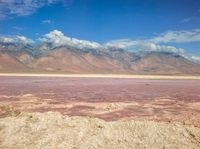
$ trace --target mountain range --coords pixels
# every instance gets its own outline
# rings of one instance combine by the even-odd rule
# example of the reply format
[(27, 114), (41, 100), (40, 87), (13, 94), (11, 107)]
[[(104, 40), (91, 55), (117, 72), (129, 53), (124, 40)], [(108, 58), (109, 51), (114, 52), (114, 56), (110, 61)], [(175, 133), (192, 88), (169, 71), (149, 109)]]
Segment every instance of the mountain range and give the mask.
[(38, 45), (34, 45), (23, 43), (0, 42), (0, 72), (3, 73), (79, 73), (87, 73), (91, 74), (95, 73), (102, 74), (127, 74), (170, 75), (200, 75), (200, 64), (194, 62), (176, 53), (171, 52), (151, 51), (145, 50), (147, 51), (132, 52), (122, 48), (108, 47), (110, 48), (83, 48), (67, 45), (54, 47), (51, 43), (43, 42)]

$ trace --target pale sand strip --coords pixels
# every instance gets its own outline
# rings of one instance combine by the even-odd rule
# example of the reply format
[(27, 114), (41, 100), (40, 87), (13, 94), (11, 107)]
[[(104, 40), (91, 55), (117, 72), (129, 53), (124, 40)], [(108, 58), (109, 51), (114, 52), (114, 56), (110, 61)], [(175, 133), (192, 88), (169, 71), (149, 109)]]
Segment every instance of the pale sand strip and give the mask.
[(158, 75), (132, 75), (114, 74), (38, 74), (14, 73), (0, 73), (0, 76), (5, 76), (22, 77), (54, 77), (68, 77), (87, 78), (127, 78), (144, 79), (176, 79), (193, 80), (200, 80), (200, 76), (176, 76)]

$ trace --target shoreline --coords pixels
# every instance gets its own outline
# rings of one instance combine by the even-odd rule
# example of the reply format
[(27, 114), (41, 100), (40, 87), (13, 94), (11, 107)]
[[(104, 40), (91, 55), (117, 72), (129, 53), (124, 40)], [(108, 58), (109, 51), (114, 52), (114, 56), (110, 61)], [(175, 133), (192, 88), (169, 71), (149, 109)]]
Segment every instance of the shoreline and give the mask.
[(115, 78), (134, 79), (164, 79), (181, 80), (200, 80), (200, 76), (184, 76), (166, 75), (136, 75), (112, 74), (47, 74), (43, 73), (39, 74), (33, 73), (32, 74), (28, 73), (0, 73), (0, 77), (59, 77), (74, 78), (72, 77), (79, 78)]

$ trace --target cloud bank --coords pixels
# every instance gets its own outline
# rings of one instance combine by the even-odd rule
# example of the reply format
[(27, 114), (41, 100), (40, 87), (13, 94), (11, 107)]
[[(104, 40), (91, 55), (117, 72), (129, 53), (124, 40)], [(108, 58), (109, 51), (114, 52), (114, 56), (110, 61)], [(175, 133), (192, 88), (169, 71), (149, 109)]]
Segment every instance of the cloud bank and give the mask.
[[(194, 29), (192, 30), (173, 31), (169, 31), (161, 34), (149, 39), (138, 40), (126, 39), (117, 40), (111, 41), (105, 44), (107, 46), (112, 46), (117, 48), (132, 49), (138, 49), (141, 51), (150, 51), (167, 52), (176, 53), (185, 57), (187, 57), (186, 50), (182, 49), (183, 48), (178, 48), (174, 46), (169, 46), (163, 45), (161, 44), (178, 43), (183, 43), (200, 42), (200, 29)], [(194, 56), (190, 56), (189, 58), (195, 61), (200, 61), (199, 57)]]
[(144, 51), (151, 51), (166, 52), (177, 53), (177, 54), (181, 55), (186, 52), (185, 51), (185, 50), (181, 48), (177, 48), (173, 46), (169, 46), (159, 45), (152, 43), (148, 42), (144, 42), (142, 43), (141, 44), (141, 50)]
[(162, 34), (149, 40), (150, 42), (157, 43), (181, 43), (196, 42), (200, 42), (200, 29), (193, 29), (195, 30), (188, 31), (182, 30), (184, 31), (169, 31)]

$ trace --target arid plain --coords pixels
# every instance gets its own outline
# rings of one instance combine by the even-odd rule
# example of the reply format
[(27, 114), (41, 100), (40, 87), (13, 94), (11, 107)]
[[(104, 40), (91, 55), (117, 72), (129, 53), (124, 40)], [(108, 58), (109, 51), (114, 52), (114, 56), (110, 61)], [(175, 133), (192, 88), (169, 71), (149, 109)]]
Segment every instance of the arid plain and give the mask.
[(81, 76), (76, 75), (74, 76), (59, 76), (53, 75), (49, 76), (41, 75), (25, 76), (0, 76), (0, 103), (1, 107), (0, 116), (5, 117), (7, 113), (3, 110), (7, 106), (11, 106), (20, 111), (31, 112), (42, 112), (53, 111), (62, 113), (63, 115), (72, 116), (86, 116), (99, 118), (108, 121), (123, 120), (127, 119), (136, 120), (150, 120), (170, 122), (179, 122), (183, 124), (200, 127), (200, 81), (198, 78), (192, 79), (192, 77), (169, 77), (163, 76), (147, 77), (127, 76), (105, 76), (95, 75), (89, 76), (85, 75)]

